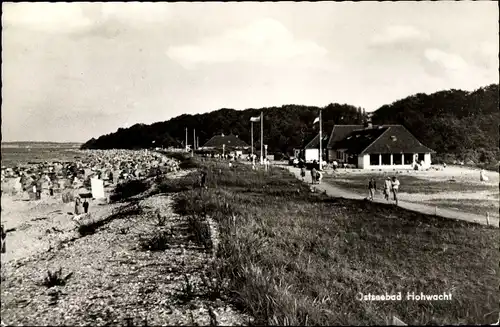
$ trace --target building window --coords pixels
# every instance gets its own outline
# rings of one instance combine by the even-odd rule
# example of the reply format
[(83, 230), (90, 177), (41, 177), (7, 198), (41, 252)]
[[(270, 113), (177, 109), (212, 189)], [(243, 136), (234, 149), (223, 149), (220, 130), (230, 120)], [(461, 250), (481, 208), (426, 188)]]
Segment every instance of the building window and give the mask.
[(423, 153), (418, 153), (418, 162), (424, 161), (425, 159), (425, 154)]
[(397, 154), (393, 154), (393, 165), (402, 165), (402, 154), (396, 153)]
[(382, 154), (382, 165), (390, 165), (391, 163), (391, 154)]
[(409, 153), (405, 153), (404, 156), (404, 164), (407, 165), (411, 165), (413, 162), (413, 154)]
[(379, 154), (370, 154), (370, 165), (373, 166), (378, 166), (379, 164)]

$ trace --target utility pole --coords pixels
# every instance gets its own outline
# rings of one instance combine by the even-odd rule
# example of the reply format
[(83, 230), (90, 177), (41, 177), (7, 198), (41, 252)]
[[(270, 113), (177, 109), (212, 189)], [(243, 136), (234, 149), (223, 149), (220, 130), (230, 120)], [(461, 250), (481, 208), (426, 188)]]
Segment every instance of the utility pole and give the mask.
[(319, 169), (321, 172), (322, 168), (322, 111), (320, 108), (319, 117), (319, 122), (320, 126), (319, 135)]
[(187, 153), (188, 145), (188, 129), (189, 128), (185, 127), (185, 150)]
[(196, 140), (195, 129), (193, 129), (193, 142), (192, 151), (192, 155), (194, 156), (195, 147), (196, 143), (195, 145)]
[(261, 111), (261, 144), (260, 159), (260, 163), (263, 164), (263, 111)]
[(253, 145), (254, 147), (253, 140), (253, 124), (252, 120), (250, 121), (251, 125), (251, 158), (253, 158)]

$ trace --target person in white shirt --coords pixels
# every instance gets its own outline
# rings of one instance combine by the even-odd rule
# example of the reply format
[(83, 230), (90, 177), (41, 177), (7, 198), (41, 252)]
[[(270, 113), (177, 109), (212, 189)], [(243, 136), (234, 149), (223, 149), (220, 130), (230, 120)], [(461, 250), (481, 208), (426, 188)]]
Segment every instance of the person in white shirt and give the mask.
[(317, 174), (317, 183), (320, 184), (323, 177), (323, 173), (320, 171), (318, 171)]
[(390, 177), (387, 177), (384, 183), (384, 198), (388, 201), (389, 201), (392, 185)]
[(484, 169), (481, 169), (480, 174), (480, 181), (488, 181), (488, 178), (485, 173)]
[(392, 179), (392, 192), (397, 206), (398, 204), (398, 200), (397, 195), (400, 183), (398, 179), (397, 179), (395, 175)]

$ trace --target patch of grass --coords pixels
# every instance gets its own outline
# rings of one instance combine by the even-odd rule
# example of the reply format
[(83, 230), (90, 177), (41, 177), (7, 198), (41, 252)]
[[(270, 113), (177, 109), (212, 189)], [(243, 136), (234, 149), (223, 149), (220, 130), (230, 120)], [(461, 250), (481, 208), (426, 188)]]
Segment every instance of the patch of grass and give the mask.
[(156, 210), (154, 214), (154, 216), (156, 219), (156, 225), (160, 227), (165, 226), (167, 219), (167, 217), (161, 214), (160, 210)]
[(186, 274), (183, 275), (184, 279), (184, 283), (182, 284), (182, 288), (177, 296), (178, 300), (179, 300), (183, 303), (186, 303), (192, 300), (195, 296), (194, 287), (189, 278)]
[(117, 185), (114, 192), (110, 197), (110, 201), (117, 202), (122, 201), (142, 193), (149, 189), (150, 186), (148, 181), (140, 179), (136, 179), (132, 180), (128, 180)]
[(128, 227), (124, 228), (126, 227), (123, 227), (119, 229), (119, 234), (125, 235), (128, 234), (130, 228)]
[(99, 228), (106, 225), (112, 221), (116, 219), (122, 219), (127, 217), (141, 214), (143, 211), (137, 202), (133, 202), (123, 207), (119, 208), (116, 212), (109, 216), (101, 220), (89, 219), (79, 222), (77, 230), (81, 237), (86, 236), (94, 234)]
[(182, 178), (172, 179), (167, 176), (163, 176), (157, 181), (158, 185), (158, 189), (160, 193), (175, 193), (185, 191), (193, 188), (196, 184), (197, 179), (195, 173), (190, 173)]
[(62, 272), (62, 268), (58, 268), (60, 269), (54, 271), (48, 270), (46, 275), (41, 284), (49, 288), (56, 286), (64, 286), (69, 278), (73, 275), (70, 273), (64, 277), (63, 276)]
[(211, 249), (213, 245), (212, 242), (210, 229), (208, 224), (206, 220), (203, 216), (193, 214), (193, 215), (188, 216), (188, 224), (191, 234), (191, 238), (195, 243), (200, 245), (207, 249)]
[(225, 286), (227, 283), (227, 277), (224, 270), (228, 267), (223, 263), (221, 259), (215, 259), (201, 277), (203, 285), (206, 291), (205, 295), (208, 300), (213, 301), (222, 297), (225, 290)]
[(199, 160), (196, 156), (192, 157), (190, 153), (176, 152), (164, 152), (165, 155), (179, 161), (179, 168), (184, 169), (188, 169), (199, 168)]
[[(322, 194), (310, 193), (308, 187), (283, 169), (273, 169), (267, 173), (243, 166), (230, 170), (215, 162), (203, 162), (202, 169), (208, 170), (208, 190), (187, 190), (175, 196), (175, 211), (181, 214), (204, 217), (209, 214), (218, 223), (220, 240), (217, 256), (220, 261), (219, 274), (228, 280), (223, 292), (230, 294), (234, 303), (256, 318), (255, 324), (286, 325), (361, 325), (384, 324), (393, 314), (409, 324), (458, 324), (491, 323), (496, 320), (493, 313), (498, 312), (497, 269), (499, 260), (497, 230), (493, 228), (421, 214), (390, 205), (363, 201), (329, 198)], [(359, 293), (385, 294), (402, 292), (403, 296), (408, 292), (431, 294), (452, 293), (452, 301), (420, 302), (416, 301), (364, 302), (356, 300)]]
[(140, 246), (143, 250), (156, 251), (163, 251), (169, 248), (170, 247), (169, 242), (171, 240), (171, 236), (168, 232), (164, 231), (157, 231), (151, 236), (146, 238), (142, 238), (140, 241)]

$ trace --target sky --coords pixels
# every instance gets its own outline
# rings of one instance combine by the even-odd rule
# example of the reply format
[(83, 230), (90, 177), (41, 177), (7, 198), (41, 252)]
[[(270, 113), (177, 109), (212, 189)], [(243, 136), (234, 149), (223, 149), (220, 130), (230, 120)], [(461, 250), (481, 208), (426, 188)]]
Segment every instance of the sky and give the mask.
[(399, 2), (340, 2), (138, 3), (2, 3), (2, 141), (44, 141), (81, 142), (139, 123), (148, 124), (186, 114), (204, 113), (224, 108), (244, 109), (297, 104), (323, 106), (333, 103), (345, 103), (365, 108), (367, 112), (416, 93), (429, 93), (449, 89), (473, 90), (499, 81), (498, 3), (494, 1)]

